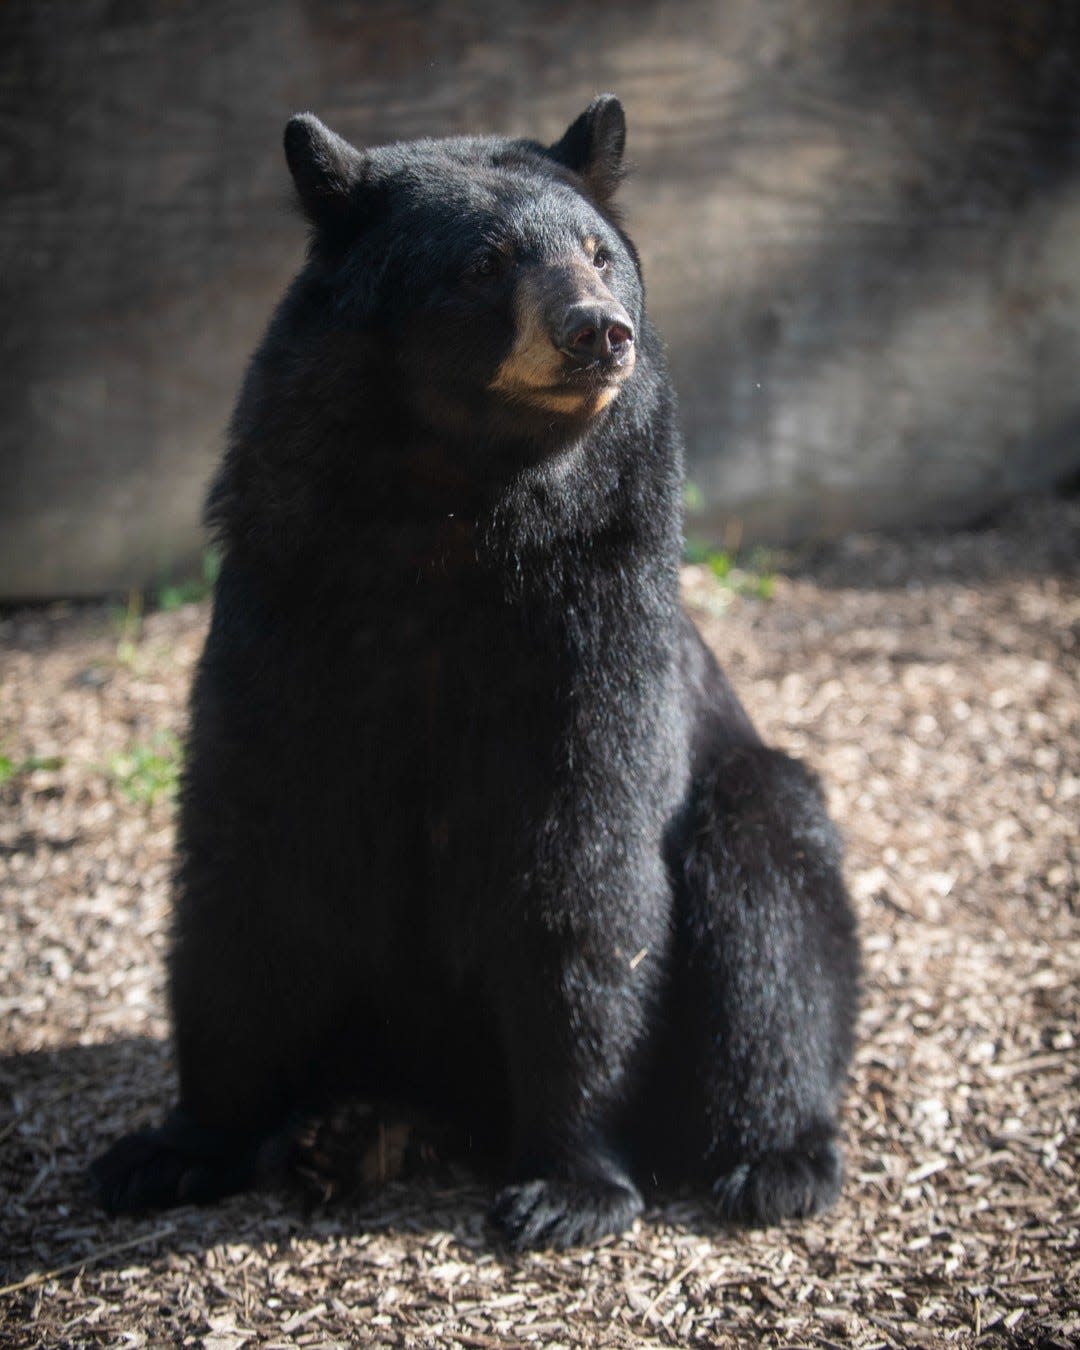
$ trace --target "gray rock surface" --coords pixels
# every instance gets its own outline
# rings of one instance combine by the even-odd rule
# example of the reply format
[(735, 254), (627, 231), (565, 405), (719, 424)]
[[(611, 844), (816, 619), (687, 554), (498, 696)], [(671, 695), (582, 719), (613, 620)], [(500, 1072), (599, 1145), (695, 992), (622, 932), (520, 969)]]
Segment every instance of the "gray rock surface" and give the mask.
[(1072, 4), (825, 0), (529, 5), (523, 0), (483, 0), (469, 5), (235, 0), (222, 8), (12, 0), (0, 13), (0, 597), (78, 595), (159, 583), (198, 565), (199, 505), (247, 356), (303, 249), (303, 227), (292, 214), (279, 137), (288, 114), (307, 107), (359, 143), (481, 129), (554, 137), (597, 89), (614, 88), (626, 103), (635, 173), (623, 200), (645, 262), (653, 312), (670, 344), (701, 508), (689, 530), (700, 537), (784, 542), (857, 528), (969, 520), (1019, 491), (1051, 484), (1080, 468), (1080, 12)]

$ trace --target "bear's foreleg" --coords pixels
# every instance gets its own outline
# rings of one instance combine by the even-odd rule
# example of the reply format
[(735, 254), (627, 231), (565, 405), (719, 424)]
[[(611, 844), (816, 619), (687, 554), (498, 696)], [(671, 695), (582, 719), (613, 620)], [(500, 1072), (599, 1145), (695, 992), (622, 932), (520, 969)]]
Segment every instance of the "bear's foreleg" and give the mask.
[(284, 991), (275, 992), (263, 954), (244, 936), (232, 906), (219, 896), (216, 909), (201, 907), (200, 927), (178, 940), (172, 954), (171, 988), (180, 1085), (179, 1104), (159, 1128), (142, 1130), (121, 1139), (92, 1165), (91, 1176), (102, 1205), (113, 1213), (189, 1203), (208, 1203), (247, 1188), (284, 1157), (288, 1144), (285, 1128), (295, 1081), (304, 1061), (296, 1062), (298, 1043)]
[[(633, 1090), (657, 970), (663, 962), (670, 899), (668, 882), (654, 862), (651, 872), (643, 868), (622, 877), (620, 868), (592, 888), (592, 905), (569, 902), (563, 930), (555, 920), (531, 930), (529, 943), (504, 968), (513, 975), (498, 1003), (504, 1011), (503, 1032), (514, 1109), (513, 1182), (498, 1194), (491, 1216), (513, 1247), (568, 1247), (625, 1229), (644, 1206), (641, 1194), (631, 1179), (616, 1143), (617, 1121)], [(619, 914), (627, 896), (650, 894), (650, 888), (660, 893), (635, 914)]]

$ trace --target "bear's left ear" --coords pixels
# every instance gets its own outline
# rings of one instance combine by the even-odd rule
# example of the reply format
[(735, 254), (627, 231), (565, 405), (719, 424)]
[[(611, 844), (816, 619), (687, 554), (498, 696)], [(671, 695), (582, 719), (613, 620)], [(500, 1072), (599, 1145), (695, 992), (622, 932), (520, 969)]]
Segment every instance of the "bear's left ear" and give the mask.
[(626, 138), (625, 114), (620, 100), (613, 94), (603, 94), (596, 97), (587, 108), (571, 125), (561, 139), (550, 147), (548, 152), (552, 157), (584, 178), (597, 197), (604, 201), (613, 194), (624, 176), (622, 162)]

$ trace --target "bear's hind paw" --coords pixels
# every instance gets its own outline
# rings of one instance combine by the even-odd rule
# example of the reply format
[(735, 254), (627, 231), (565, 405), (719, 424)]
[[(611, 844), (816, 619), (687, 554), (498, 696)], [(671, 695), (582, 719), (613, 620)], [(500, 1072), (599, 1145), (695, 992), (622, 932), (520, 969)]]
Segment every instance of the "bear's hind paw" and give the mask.
[(507, 1186), (497, 1196), (490, 1214), (491, 1221), (501, 1231), (510, 1247), (515, 1250), (537, 1247), (561, 1249), (590, 1243), (607, 1234), (623, 1231), (643, 1209), (641, 1194), (629, 1184), (604, 1178), (587, 1180), (539, 1179)]
[(89, 1176), (99, 1202), (109, 1213), (116, 1214), (164, 1208), (187, 1203), (208, 1204), (251, 1185), (256, 1170), (252, 1152), (204, 1152), (200, 1155), (176, 1139), (176, 1131), (167, 1127), (160, 1129), (145, 1129), (122, 1138), (91, 1164)]
[(741, 1163), (716, 1181), (713, 1188), (714, 1199), (723, 1218), (754, 1225), (769, 1225), (787, 1218), (807, 1218), (830, 1208), (838, 1197), (843, 1177), (843, 1165), (839, 1150), (833, 1140), (824, 1140), (811, 1147), (796, 1147), (768, 1152), (749, 1163)]

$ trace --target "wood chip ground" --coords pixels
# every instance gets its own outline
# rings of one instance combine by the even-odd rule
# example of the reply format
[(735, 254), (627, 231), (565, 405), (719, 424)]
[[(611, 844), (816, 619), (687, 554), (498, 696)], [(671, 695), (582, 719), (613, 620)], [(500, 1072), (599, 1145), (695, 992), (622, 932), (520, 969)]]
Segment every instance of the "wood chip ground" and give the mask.
[[(6, 1346), (266, 1346), (510, 1347), (753, 1346), (775, 1347), (1074, 1346), (1080, 1343), (1080, 1162), (1078, 1158), (1080, 977), (1080, 502), (1045, 498), (1023, 504), (981, 530), (890, 539), (856, 537), (781, 570), (772, 600), (736, 596), (701, 569), (686, 569), (686, 597), (766, 735), (819, 769), (848, 842), (848, 872), (865, 942), (865, 1003), (846, 1118), (849, 1176), (839, 1207), (820, 1221), (752, 1233), (715, 1224), (703, 1202), (677, 1197), (652, 1206), (630, 1232), (585, 1251), (508, 1256), (484, 1228), (485, 1184), (443, 1167), (362, 1201), (306, 1204), (289, 1185), (208, 1209), (112, 1220), (94, 1210), (82, 1178), (86, 1161), (116, 1134), (157, 1116), (173, 1092), (162, 979), (173, 808), (152, 778), (183, 728), (186, 689), (207, 623), (206, 606), (190, 606), (123, 626), (108, 607), (25, 609), (0, 617), (0, 752), (12, 765), (0, 792), (0, 1278), (0, 1343)], [(149, 749), (150, 769), (132, 770), (132, 752)]]

